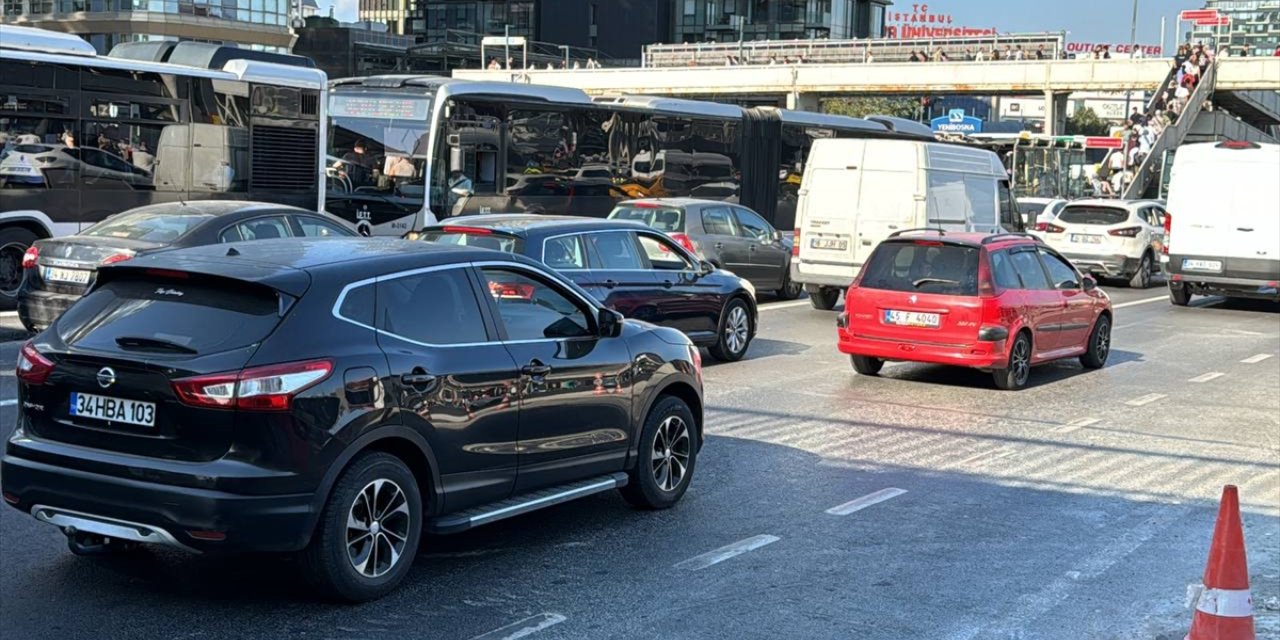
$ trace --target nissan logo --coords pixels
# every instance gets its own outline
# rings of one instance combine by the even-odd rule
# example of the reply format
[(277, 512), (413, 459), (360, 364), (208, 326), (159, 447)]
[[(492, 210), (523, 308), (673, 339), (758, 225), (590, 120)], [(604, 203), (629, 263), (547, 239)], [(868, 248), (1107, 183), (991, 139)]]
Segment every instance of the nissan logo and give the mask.
[(96, 379), (100, 387), (104, 389), (108, 388), (116, 382), (116, 374), (112, 368), (108, 367), (104, 367), (96, 374)]

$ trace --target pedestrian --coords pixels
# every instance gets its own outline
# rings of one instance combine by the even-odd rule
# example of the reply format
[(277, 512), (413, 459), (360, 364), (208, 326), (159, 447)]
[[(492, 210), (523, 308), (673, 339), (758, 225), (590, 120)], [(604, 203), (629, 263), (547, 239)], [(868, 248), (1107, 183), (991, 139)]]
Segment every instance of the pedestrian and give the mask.
[(1273, 57), (1280, 57), (1280, 45), (1277, 45), (1273, 53)]
[(987, 55), (985, 51), (982, 47), (979, 47), (975, 55), (974, 56), (973, 60), (977, 62), (985, 62), (987, 58)]
[(1013, 59), (1017, 61), (1023, 61), (1026, 59), (1024, 50), (1021, 45), (1018, 45), (1014, 53)]
[(1250, 54), (1248, 47), (1244, 45), (1240, 45), (1238, 52), (1239, 57), (1248, 57)]
[(1128, 118), (1128, 121), (1130, 125), (1136, 126), (1142, 123), (1144, 119), (1143, 115), (1139, 112), (1139, 108), (1136, 106), (1132, 108), (1132, 111)]
[(964, 51), (964, 57), (965, 61), (971, 62), (975, 60), (975, 56), (971, 47), (966, 47)]
[(1000, 52), (996, 46), (993, 44), (989, 52), (989, 59), (992, 61), (1001, 61), (1001, 56)]
[(501, 70), (501, 65), (495, 57), (491, 57), (487, 67), (490, 70)]
[(1110, 49), (1110, 45), (1103, 45), (1102, 58), (1106, 60), (1110, 60), (1112, 58)]
[(1001, 59), (1007, 61), (1014, 59), (1014, 53), (1012, 49), (1011, 45), (1006, 44), (1003, 53), (1002, 51)]
[(1132, 52), (1131, 57), (1134, 59), (1140, 59), (1144, 58), (1144, 53), (1142, 47), (1135, 43), (1132, 47)]
[(932, 62), (944, 62), (944, 53), (940, 47), (934, 50), (932, 57)]
[(778, 62), (776, 57), (771, 55), (769, 58), (768, 64), (771, 65), (776, 65)]
[(1035, 53), (1035, 58), (1038, 60), (1045, 60), (1049, 58), (1048, 54), (1043, 44), (1040, 44), (1037, 49)]

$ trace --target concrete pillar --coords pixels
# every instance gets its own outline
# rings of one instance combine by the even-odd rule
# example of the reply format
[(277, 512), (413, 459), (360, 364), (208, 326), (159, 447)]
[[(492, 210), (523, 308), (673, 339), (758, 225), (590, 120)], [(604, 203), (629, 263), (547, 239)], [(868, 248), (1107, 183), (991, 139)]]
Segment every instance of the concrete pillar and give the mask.
[(1045, 104), (1045, 119), (1044, 134), (1051, 136), (1065, 135), (1065, 127), (1067, 116), (1069, 93), (1055, 93), (1047, 89), (1044, 94)]
[(803, 93), (794, 91), (787, 94), (786, 108), (793, 110), (816, 112), (821, 111), (819, 95), (814, 93)]

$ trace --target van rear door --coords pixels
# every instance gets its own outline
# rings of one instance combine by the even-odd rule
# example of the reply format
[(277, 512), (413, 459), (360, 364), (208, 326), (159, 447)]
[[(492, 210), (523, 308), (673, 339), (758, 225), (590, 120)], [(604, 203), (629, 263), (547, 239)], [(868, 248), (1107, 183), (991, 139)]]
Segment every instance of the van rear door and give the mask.
[(925, 225), (916, 222), (917, 198), (919, 175), (913, 171), (891, 171), (865, 170), (860, 172), (861, 189), (857, 209), (858, 226), (854, 263), (860, 267), (868, 259), (878, 244), (895, 232)]
[(859, 192), (858, 171), (854, 169), (811, 168), (807, 176), (806, 193), (802, 195), (802, 203), (800, 236), (795, 239), (799, 244), (799, 256), (803, 264), (852, 266), (854, 262), (855, 236), (857, 229)]
[(1268, 158), (1265, 149), (1214, 149), (1198, 153), (1186, 162), (1176, 164), (1169, 201), (1168, 214), (1172, 216), (1172, 228), (1167, 241), (1171, 259), (1170, 270), (1175, 273), (1199, 274), (1256, 280), (1274, 280), (1276, 263), (1280, 260), (1280, 220), (1276, 212), (1280, 202), (1280, 184), (1274, 178), (1280, 166), (1273, 151)]

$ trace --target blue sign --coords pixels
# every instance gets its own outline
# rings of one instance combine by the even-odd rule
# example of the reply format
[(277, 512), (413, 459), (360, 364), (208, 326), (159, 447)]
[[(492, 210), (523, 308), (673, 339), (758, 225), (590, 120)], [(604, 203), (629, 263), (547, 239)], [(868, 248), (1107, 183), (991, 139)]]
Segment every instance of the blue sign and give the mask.
[(982, 132), (984, 121), (976, 117), (966, 116), (964, 109), (951, 109), (947, 116), (935, 118), (930, 122), (933, 132), (948, 133), (973, 134)]

